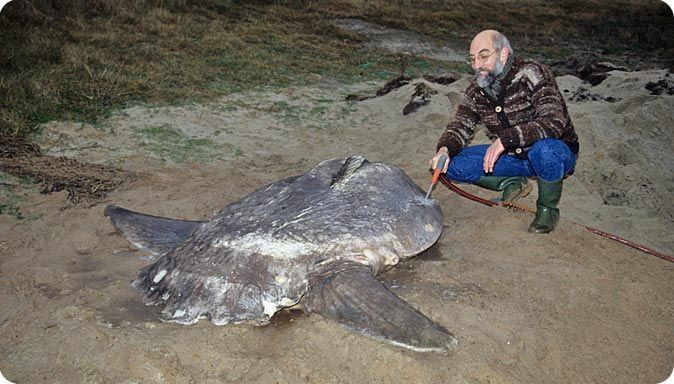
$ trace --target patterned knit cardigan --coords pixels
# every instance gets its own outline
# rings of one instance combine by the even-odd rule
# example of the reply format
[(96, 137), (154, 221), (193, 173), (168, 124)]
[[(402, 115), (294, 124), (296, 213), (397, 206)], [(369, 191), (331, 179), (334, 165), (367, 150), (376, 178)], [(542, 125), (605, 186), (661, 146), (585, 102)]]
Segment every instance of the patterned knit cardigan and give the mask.
[(536, 62), (515, 59), (512, 67), (502, 81), (502, 90), (495, 99), (482, 90), (474, 79), (467, 88), (464, 99), (458, 107), (455, 116), (439, 139), (437, 149), (443, 146), (448, 148), (450, 157), (455, 156), (467, 145), (475, 132), (477, 123), (483, 122), (488, 130), (487, 135), (492, 140), (498, 137), (509, 154), (524, 155), (528, 149), (535, 141), (545, 138), (559, 138), (566, 142), (574, 154), (578, 152), (578, 138), (568, 114), (567, 107), (550, 70), (545, 66)]

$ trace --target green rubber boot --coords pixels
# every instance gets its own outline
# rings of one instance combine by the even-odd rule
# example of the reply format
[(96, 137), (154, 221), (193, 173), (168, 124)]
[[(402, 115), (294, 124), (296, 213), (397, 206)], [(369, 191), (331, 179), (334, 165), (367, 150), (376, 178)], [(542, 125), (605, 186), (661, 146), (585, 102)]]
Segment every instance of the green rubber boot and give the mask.
[(529, 227), (528, 231), (532, 233), (549, 233), (554, 229), (559, 219), (559, 210), (557, 207), (561, 198), (563, 179), (556, 182), (548, 182), (538, 178), (538, 189), (537, 210), (535, 218)]
[(507, 203), (511, 203), (520, 198), (527, 196), (531, 192), (532, 188), (525, 177), (509, 177), (487, 176), (483, 176), (474, 184), (484, 188), (496, 191), (503, 191), (503, 194), (499, 202)]

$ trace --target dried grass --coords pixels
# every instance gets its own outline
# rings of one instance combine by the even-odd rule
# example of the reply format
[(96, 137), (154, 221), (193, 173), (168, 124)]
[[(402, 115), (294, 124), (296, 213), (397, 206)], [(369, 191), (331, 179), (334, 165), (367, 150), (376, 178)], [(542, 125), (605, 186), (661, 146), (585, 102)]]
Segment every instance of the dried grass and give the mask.
[[(443, 39), (457, 47), (465, 47), (474, 33), (485, 28), (496, 28), (508, 33), (517, 51), (545, 60), (554, 61), (573, 53), (593, 52), (617, 60), (629, 60), (628, 52), (652, 65), (671, 65), (674, 49), (674, 19), (665, 3), (654, 0), (564, 0), (553, 2), (538, 0), (514, 1), (510, 0), (398, 1), (370, 0), (285, 1), (167, 0), (14, 0), (3, 9), (0, 20), (3, 43), (0, 47), (0, 133), (27, 136), (38, 131), (39, 124), (53, 119), (95, 121), (113, 109), (136, 102), (173, 103), (204, 100), (249, 88), (307, 82), (319, 75), (354, 81), (383, 76), (398, 76), (399, 61), (395, 56), (367, 50), (358, 45), (364, 37), (337, 29), (325, 20), (337, 17), (354, 17), (389, 26), (414, 30)], [(430, 62), (430, 70), (440, 71), (446, 64)], [(410, 70), (429, 67), (428, 60), (416, 68), (411, 60)]]

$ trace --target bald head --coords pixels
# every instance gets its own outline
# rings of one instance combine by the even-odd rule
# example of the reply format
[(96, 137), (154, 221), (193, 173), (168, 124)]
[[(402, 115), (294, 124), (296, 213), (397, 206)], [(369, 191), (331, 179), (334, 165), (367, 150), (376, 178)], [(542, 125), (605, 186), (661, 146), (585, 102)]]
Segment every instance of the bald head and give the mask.
[(472, 41), (471, 46), (478, 45), (491, 44), (492, 49), (494, 42), (496, 36), (500, 35), (499, 31), (491, 30), (483, 30), (476, 35)]
[(513, 52), (509, 41), (505, 35), (495, 30), (483, 30), (475, 36), (471, 43), (470, 50), (470, 54), (473, 55), (485, 48), (491, 52), (496, 51), (506, 51), (505, 60)]

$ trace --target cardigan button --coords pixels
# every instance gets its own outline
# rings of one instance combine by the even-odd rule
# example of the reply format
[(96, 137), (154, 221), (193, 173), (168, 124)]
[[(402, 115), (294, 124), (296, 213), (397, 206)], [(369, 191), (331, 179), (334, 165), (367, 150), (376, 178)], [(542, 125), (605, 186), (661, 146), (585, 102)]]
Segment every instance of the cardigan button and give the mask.
[(502, 107), (500, 106), (496, 106), (495, 109), (496, 113), (500, 113), (502, 111)]

